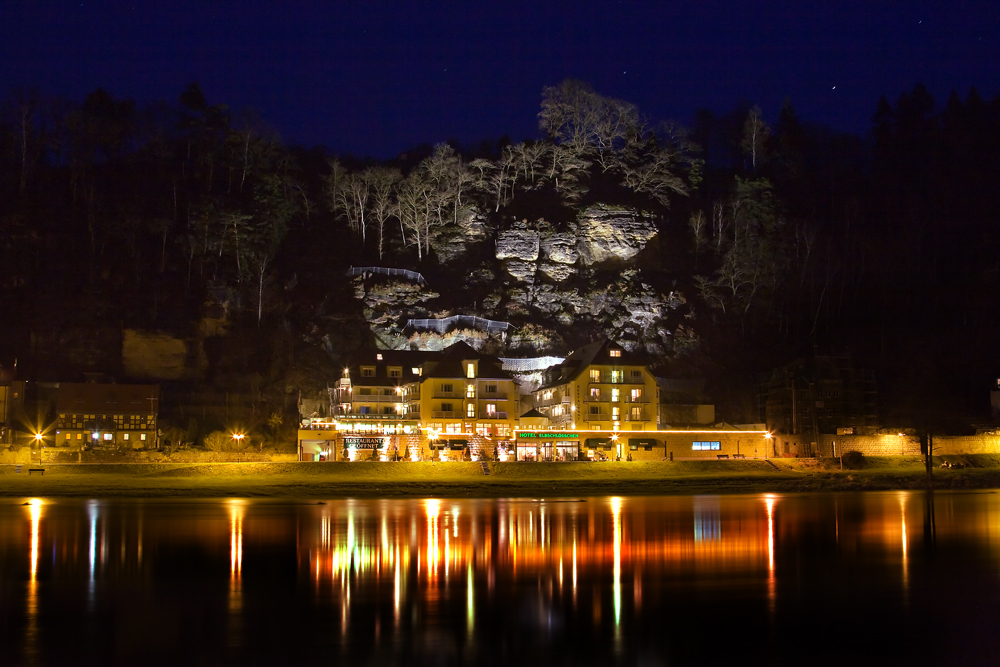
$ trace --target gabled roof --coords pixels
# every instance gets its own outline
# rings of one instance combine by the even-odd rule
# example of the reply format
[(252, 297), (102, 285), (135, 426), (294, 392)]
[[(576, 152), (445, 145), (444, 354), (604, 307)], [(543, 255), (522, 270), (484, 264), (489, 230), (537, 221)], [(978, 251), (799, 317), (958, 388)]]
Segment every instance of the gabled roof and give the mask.
[[(366, 386), (383, 386), (392, 387), (419, 381), (420, 376), (411, 372), (414, 367), (418, 368), (435, 355), (440, 354), (435, 352), (406, 350), (381, 350), (373, 349), (360, 352), (354, 357), (348, 370), (352, 384)], [(361, 377), (361, 367), (375, 367), (375, 376)], [(401, 377), (390, 377), (388, 373), (390, 367), (401, 367)]]
[(84, 383), (60, 383), (56, 398), (57, 413), (70, 414), (90, 413), (97, 414), (156, 414), (159, 407), (160, 389), (158, 385), (135, 385)]
[(513, 380), (513, 376), (502, 368), (502, 362), (496, 357), (479, 352), (463, 341), (460, 341), (440, 352), (440, 357), (434, 365), (425, 370), (422, 380), (431, 379), (466, 378), (466, 370), (463, 366), (463, 362), (472, 361), (477, 361), (477, 379), (492, 379)]
[(534, 408), (518, 417), (522, 419), (527, 418), (541, 418), (548, 419), (548, 417), (536, 409)]
[[(634, 365), (645, 366), (645, 360), (634, 354), (627, 351), (621, 346), (607, 339), (602, 339), (579, 348), (571, 353), (563, 363), (546, 372), (546, 379), (551, 378), (547, 383), (540, 387), (538, 391), (575, 381), (591, 365)], [(609, 353), (611, 349), (620, 351), (620, 356), (612, 358)]]

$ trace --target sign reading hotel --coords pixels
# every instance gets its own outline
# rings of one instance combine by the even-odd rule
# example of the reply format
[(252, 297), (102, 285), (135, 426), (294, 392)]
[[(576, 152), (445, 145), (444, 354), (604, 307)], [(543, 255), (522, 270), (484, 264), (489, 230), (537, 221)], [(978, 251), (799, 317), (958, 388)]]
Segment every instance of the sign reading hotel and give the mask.
[(541, 432), (517, 432), (517, 439), (531, 439), (535, 438), (554, 439), (578, 439), (579, 435), (575, 433), (542, 432)]
[(344, 435), (344, 446), (350, 449), (380, 449), (384, 447), (386, 443), (386, 438), (381, 437)]

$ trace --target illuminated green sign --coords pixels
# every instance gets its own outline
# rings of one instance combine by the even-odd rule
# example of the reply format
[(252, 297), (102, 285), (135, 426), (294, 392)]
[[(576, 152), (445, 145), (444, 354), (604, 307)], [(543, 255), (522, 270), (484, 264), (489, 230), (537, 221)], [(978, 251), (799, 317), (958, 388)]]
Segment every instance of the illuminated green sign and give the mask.
[(538, 433), (532, 432), (517, 432), (517, 438), (521, 439), (536, 438), (559, 439), (578, 439), (580, 435), (573, 433), (556, 433), (542, 432)]

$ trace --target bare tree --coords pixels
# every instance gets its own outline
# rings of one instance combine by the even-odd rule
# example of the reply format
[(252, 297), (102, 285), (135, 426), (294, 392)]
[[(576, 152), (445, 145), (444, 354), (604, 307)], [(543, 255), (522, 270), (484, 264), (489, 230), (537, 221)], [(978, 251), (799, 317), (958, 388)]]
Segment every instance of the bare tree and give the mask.
[(374, 167), (369, 169), (367, 179), (370, 185), (370, 206), (372, 225), (377, 234), (377, 245), (379, 260), (383, 257), (384, 252), (385, 232), (386, 223), (395, 215), (395, 205), (394, 198), (396, 186), (402, 178), (400, 170), (383, 167)]
[(747, 118), (744, 124), (744, 135), (742, 143), (742, 147), (751, 160), (751, 168), (755, 170), (758, 164), (763, 158), (763, 152), (770, 130), (764, 121), (760, 107), (755, 105), (749, 110)]

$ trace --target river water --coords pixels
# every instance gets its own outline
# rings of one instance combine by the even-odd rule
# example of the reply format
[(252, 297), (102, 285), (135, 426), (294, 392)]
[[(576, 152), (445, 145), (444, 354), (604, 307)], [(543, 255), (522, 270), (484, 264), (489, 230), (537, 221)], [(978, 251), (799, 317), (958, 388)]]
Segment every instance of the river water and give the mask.
[(1000, 649), (1000, 493), (989, 491), (964, 493), (893, 493), (498, 500), (198, 500), (170, 501), (0, 500), (0, 664), (242, 664), (630, 664), (998, 664)]

